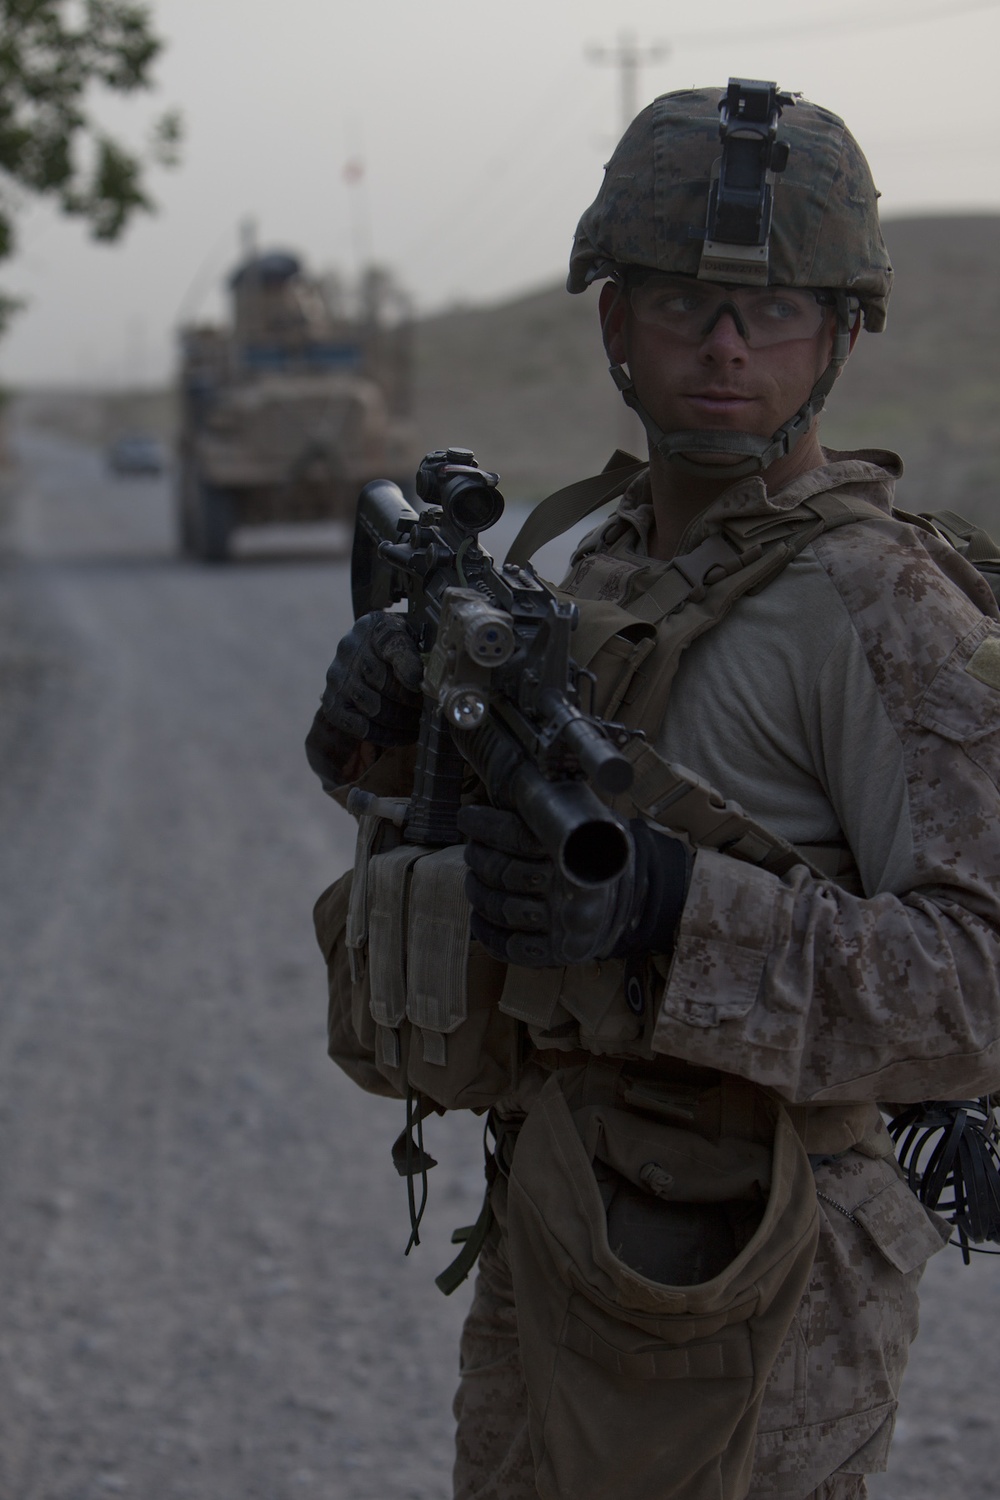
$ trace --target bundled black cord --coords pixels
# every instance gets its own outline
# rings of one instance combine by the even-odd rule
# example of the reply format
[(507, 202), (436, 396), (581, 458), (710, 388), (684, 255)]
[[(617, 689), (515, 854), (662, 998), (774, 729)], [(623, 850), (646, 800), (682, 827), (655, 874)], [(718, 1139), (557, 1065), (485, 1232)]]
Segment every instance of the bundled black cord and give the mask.
[(1000, 1126), (996, 1110), (1000, 1096), (990, 1095), (974, 1100), (921, 1102), (910, 1106), (888, 1123), (898, 1158), (910, 1188), (927, 1208), (941, 1213), (957, 1229), (958, 1239), (949, 1242), (960, 1246), (966, 1265), (971, 1252), (1000, 1255), (998, 1251), (976, 1249), (984, 1241), (1000, 1242)]
[[(419, 1227), (426, 1207), (428, 1194), (427, 1173), (438, 1162), (424, 1150), (423, 1121), (431, 1113), (444, 1114), (443, 1109), (408, 1085), (406, 1099), (406, 1126), (394, 1143), (392, 1149), (392, 1159), (398, 1173), (406, 1179), (411, 1234), (404, 1253), (408, 1255), (413, 1247), (420, 1244)], [(414, 1179), (419, 1176), (421, 1186), (420, 1203), (417, 1203)]]

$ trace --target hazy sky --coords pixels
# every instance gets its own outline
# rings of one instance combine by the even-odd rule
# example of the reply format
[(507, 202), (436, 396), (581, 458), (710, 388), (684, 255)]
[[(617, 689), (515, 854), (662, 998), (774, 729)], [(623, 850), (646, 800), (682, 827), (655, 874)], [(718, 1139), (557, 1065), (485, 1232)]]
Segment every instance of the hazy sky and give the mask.
[[(220, 280), (239, 255), (239, 224), (252, 216), (261, 246), (297, 249), (316, 268), (352, 273), (368, 253), (397, 272), (425, 312), (457, 301), (494, 301), (562, 277), (575, 220), (595, 193), (621, 123), (620, 71), (588, 59), (588, 48), (613, 49), (624, 31), (661, 52), (639, 75), (639, 103), (671, 88), (724, 83), (731, 74), (774, 79), (843, 115), (868, 154), (887, 216), (930, 211), (1000, 211), (1000, 183), (995, 144), (1000, 0), (759, 0), (718, 0), (703, 9), (649, 0), (500, 0), (155, 0), (155, 24), (167, 42), (155, 93), (99, 107), (102, 121), (136, 142), (165, 105), (181, 108), (187, 129), (183, 166), (150, 179), (160, 212), (137, 222), (118, 248), (94, 247), (81, 227), (37, 206), (22, 216), (19, 258), (0, 266), (0, 284), (30, 302), (0, 347), (0, 380), (123, 384), (168, 379), (178, 317), (218, 313)], [(343, 169), (353, 159), (365, 163), (361, 183), (348, 186)]]

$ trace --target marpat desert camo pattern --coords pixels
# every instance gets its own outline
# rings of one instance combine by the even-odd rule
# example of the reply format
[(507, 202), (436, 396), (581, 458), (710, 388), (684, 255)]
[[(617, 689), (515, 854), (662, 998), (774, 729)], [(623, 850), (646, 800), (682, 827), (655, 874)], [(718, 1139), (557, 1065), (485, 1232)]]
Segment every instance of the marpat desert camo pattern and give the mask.
[[(655, 1047), (665, 1053), (751, 1077), (792, 1101), (910, 1100), (978, 1095), (1000, 1082), (1000, 792), (1000, 689), (968, 669), (977, 650), (1000, 637), (1000, 627), (935, 564), (937, 554), (987, 608), (986, 585), (936, 540), (888, 516), (883, 521), (852, 524), (818, 538), (813, 548), (850, 614), (884, 712), (897, 737), (906, 782), (909, 837), (893, 887), (858, 898), (797, 868), (784, 880), (707, 851), (699, 853), (655, 1034)], [(837, 808), (843, 828), (862, 841), (865, 829), (852, 829), (850, 808)]]

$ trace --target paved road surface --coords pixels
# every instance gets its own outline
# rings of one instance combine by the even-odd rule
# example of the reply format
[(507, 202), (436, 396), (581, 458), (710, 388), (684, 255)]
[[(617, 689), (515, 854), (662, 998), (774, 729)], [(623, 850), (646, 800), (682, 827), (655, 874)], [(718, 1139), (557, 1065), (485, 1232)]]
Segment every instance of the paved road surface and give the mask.
[[(300, 751), (329, 652), (349, 620), (346, 564), (320, 549), (277, 553), (271, 537), (222, 570), (178, 562), (173, 554), (166, 481), (109, 479), (91, 451), (49, 435), (21, 433), (22, 482), (0, 569), (0, 1090), (0, 1500), (173, 1500), (446, 1500), (457, 1331), (467, 1296), (442, 1299), (431, 1282), (451, 1254), (447, 1234), (479, 1211), (479, 1124), (460, 1116), (437, 1125), (426, 1243), (405, 1262), (405, 1195), (386, 1158), (399, 1107), (357, 1093), (324, 1057), (323, 978), (308, 919), (312, 899), (351, 859), (351, 824), (315, 788)], [(1000, 1265), (979, 1262), (968, 1272), (950, 1251), (928, 1273), (925, 1320), (891, 1476), (872, 1487), (879, 1500), (945, 1500), (1000, 1494), (994, 1471)]]

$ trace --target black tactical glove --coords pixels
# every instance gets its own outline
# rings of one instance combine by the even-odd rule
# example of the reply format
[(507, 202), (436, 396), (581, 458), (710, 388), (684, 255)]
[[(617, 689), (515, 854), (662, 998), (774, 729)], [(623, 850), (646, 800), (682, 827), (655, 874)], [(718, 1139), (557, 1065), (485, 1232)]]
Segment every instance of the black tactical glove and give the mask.
[(306, 740), (307, 759), (326, 787), (343, 784), (341, 770), (364, 740), (381, 747), (413, 743), (418, 737), (422, 700), (420, 689), (424, 668), (417, 647), (402, 615), (378, 611), (362, 616), (340, 642), (329, 669), (320, 707)]
[(581, 887), (563, 876), (518, 814), (485, 806), (467, 806), (459, 812), (458, 827), (466, 836), (466, 893), (472, 905), (471, 934), (496, 958), (527, 967), (559, 966), (647, 951), (670, 953), (689, 883), (691, 858), (685, 844), (637, 819), (628, 824), (634, 853), (622, 877), (598, 889)]

